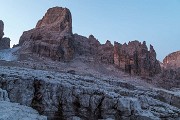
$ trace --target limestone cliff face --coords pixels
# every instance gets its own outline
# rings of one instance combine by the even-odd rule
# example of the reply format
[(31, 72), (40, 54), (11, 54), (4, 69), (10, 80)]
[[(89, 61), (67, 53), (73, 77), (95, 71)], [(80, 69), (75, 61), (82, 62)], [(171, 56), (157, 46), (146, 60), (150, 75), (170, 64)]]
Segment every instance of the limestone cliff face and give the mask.
[(43, 56), (51, 58), (54, 60), (65, 61), (69, 61), (73, 59), (77, 55), (81, 55), (90, 57), (98, 62), (109, 64), (114, 64), (123, 70), (131, 74), (139, 75), (152, 76), (160, 72), (160, 67), (159, 63), (156, 58), (156, 53), (153, 47), (154, 46), (150, 46), (150, 50), (148, 51), (147, 47), (145, 42), (141, 43), (137, 41), (133, 41), (126, 44), (122, 44), (115, 42), (113, 46), (109, 40), (104, 44), (100, 44), (100, 42), (92, 35), (89, 36), (89, 38), (76, 34), (72, 34), (72, 19), (70, 11), (67, 8), (55, 7), (49, 9), (43, 18), (39, 21), (34, 29), (24, 32), (20, 39), (19, 44), (22, 48), (21, 50), (21, 54), (34, 53), (38, 54), (39, 56)]
[(161, 77), (165, 79), (169, 79), (173, 80), (172, 82), (173, 84), (175, 80), (180, 80), (180, 51), (176, 51), (178, 52), (174, 52), (166, 56), (163, 60), (163, 70), (162, 75)]
[(0, 50), (5, 49), (6, 49), (10, 48), (10, 39), (6, 37), (3, 38), (4, 34), (4, 24), (2, 20), (0, 20)]
[(176, 51), (178, 52), (174, 52), (168, 55), (163, 59), (163, 63), (166, 68), (179, 68), (180, 66), (180, 51)]
[(72, 33), (72, 19), (71, 14), (69, 10), (70, 9), (58, 7), (53, 7), (55, 8), (50, 8), (42, 19), (38, 21), (38, 24), (37, 22), (36, 28), (45, 27), (50, 27), (48, 28), (52, 31), (58, 31), (62, 33), (62, 34), (71, 33)]
[(123, 44), (123, 45), (116, 42), (114, 44), (114, 64), (118, 66), (120, 68), (131, 74), (141, 75), (146, 76), (152, 76), (160, 72), (161, 70), (160, 65), (156, 58), (156, 53), (152, 45), (150, 45), (150, 49), (149, 52), (145, 42), (142, 43), (142, 44), (138, 41), (133, 41), (126, 44), (127, 43)]
[(127, 45), (126, 43), (124, 44), (123, 45), (115, 41), (113, 46), (110, 41), (108, 41), (104, 44), (100, 44), (97, 39), (96, 40), (93, 35), (93, 38), (93, 39), (88, 38), (75, 34), (74, 37), (75, 49), (77, 54), (82, 55), (88, 55), (94, 57), (97, 61), (102, 62), (108, 64), (113, 64), (117, 66), (119, 68), (123, 70), (128, 73), (135, 75), (149, 76), (153, 76), (161, 72), (161, 68), (159, 63), (157, 59), (156, 58), (156, 53), (152, 45), (150, 45), (150, 49), (149, 51), (146, 45), (146, 42), (140, 43), (139, 41), (135, 41), (129, 42)]
[(39, 56), (43, 56), (52, 58), (54, 60), (64, 61), (68, 61), (72, 59), (74, 54), (74, 50), (72, 42), (73, 42), (72, 29), (72, 20), (70, 11), (66, 8), (56, 7), (52, 8), (50, 8), (42, 19), (40, 20), (39, 21), (34, 29), (27, 31), (24, 32), (19, 41), (19, 45), (22, 46), (21, 54), (34, 53), (38, 54)]

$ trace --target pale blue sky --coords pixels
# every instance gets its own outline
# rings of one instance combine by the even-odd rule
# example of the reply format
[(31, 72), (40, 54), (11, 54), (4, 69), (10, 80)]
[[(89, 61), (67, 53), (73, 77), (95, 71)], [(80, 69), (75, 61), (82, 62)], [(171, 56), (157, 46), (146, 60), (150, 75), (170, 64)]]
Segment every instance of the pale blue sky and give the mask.
[(88, 36), (92, 34), (103, 44), (106, 40), (115, 41), (122, 43), (134, 40), (145, 41), (147, 42), (147, 45), (152, 44), (157, 52), (157, 58), (162, 61), (163, 58), (168, 54), (174, 51), (180, 50), (180, 0), (2, 0), (0, 6), (0, 19), (4, 20), (5, 26), (5, 35), (11, 38), (11, 45), (18, 43), (20, 37), (23, 31), (28, 30), (34, 28), (38, 20), (44, 15), (48, 8), (56, 6), (60, 6), (69, 8), (72, 14), (73, 20), (73, 32), (81, 35)]

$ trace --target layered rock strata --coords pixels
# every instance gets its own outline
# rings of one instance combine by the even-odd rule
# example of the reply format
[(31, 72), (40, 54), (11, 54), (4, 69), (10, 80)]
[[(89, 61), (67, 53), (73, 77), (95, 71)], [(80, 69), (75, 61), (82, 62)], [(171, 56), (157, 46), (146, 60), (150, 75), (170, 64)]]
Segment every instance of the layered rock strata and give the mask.
[(132, 41), (127, 44), (126, 43), (122, 45), (122, 44), (115, 42), (114, 45), (114, 64), (118, 66), (118, 67), (131, 74), (133, 74), (145, 76), (152, 76), (158, 73), (160, 73), (161, 69), (160, 65), (157, 59), (156, 58), (156, 53), (152, 45), (150, 45), (150, 49), (149, 51), (147, 47), (145, 41), (142, 43), (138, 41)]
[(174, 91), (170, 91), (162, 89), (144, 87), (142, 86), (137, 86), (130, 84), (118, 79), (113, 79), (108, 77), (98, 78), (91, 76), (86, 76), (76, 75), (65, 73), (61, 73), (38, 70), (29, 69), (14, 67), (1, 67), (0, 70), (1, 76), (0, 83), (0, 87), (4, 89), (9, 93), (9, 97), (11, 101), (20, 103), (23, 105), (31, 106), (37, 110), (42, 114), (47, 115), (49, 119), (65, 119), (70, 120), (76, 118), (84, 120), (89, 119), (96, 120), (96, 119), (135, 120), (149, 120), (172, 119), (176, 120), (180, 119), (180, 97), (178, 93), (178, 90)]
[(93, 37), (93, 39), (88, 38), (75, 34), (74, 35), (74, 40), (76, 53), (79, 53), (79, 55), (88, 55), (92, 56), (98, 61), (100, 61), (107, 64), (112, 64), (116, 65), (119, 68), (130, 74), (134, 75), (149, 76), (153, 76), (161, 72), (161, 68), (159, 62), (156, 58), (156, 53), (152, 45), (150, 45), (150, 49), (149, 51), (146, 45), (146, 42), (140, 43), (142, 42), (136, 41), (132, 41), (127, 44), (126, 43), (124, 44), (123, 45), (115, 41), (113, 46), (110, 41), (107, 40), (105, 44), (100, 44), (97, 39)]
[(74, 56), (80, 55), (85, 56), (91, 57), (95, 61), (104, 63), (109, 64), (114, 64), (123, 70), (131, 74), (147, 76), (153, 76), (161, 71), (159, 63), (156, 58), (156, 53), (153, 47), (154, 46), (150, 46), (150, 50), (148, 50), (145, 42), (141, 43), (137, 41), (133, 41), (126, 44), (122, 44), (115, 42), (113, 46), (109, 40), (104, 44), (100, 44), (98, 40), (92, 35), (89, 36), (89, 38), (76, 34), (72, 34), (72, 19), (70, 11), (67, 8), (55, 7), (49, 9), (43, 18), (39, 21), (34, 29), (24, 32), (19, 41), (19, 45), (22, 46), (21, 54), (34, 53), (38, 54), (39, 56), (43, 56), (48, 57), (54, 60), (64, 61), (68, 61), (73, 60)]
[(40, 20), (39, 21), (34, 29), (27, 31), (24, 32), (19, 41), (19, 45), (22, 46), (21, 54), (34, 53), (38, 54), (40, 56), (49, 57), (53, 59), (54, 60), (64, 61), (68, 61), (72, 59), (74, 54), (73, 42), (72, 29), (72, 20), (70, 11), (66, 8), (56, 7), (49, 9), (43, 18)]

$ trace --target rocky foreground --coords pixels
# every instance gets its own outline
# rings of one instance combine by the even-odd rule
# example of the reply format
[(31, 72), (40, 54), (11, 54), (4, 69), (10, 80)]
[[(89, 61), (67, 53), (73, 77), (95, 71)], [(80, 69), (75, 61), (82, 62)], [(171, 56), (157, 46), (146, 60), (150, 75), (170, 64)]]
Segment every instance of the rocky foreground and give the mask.
[(3, 120), (47, 120), (47, 117), (43, 116), (40, 116), (37, 111), (29, 107), (21, 105), (18, 103), (11, 103), (8, 97), (8, 95), (7, 91), (0, 89), (0, 119)]
[(164, 89), (160, 89), (148, 86), (143, 86), (131, 84), (122, 79), (114, 78), (105, 76), (101, 78), (85, 75), (79, 75), (67, 73), (54, 72), (39, 70), (15, 67), (1, 67), (0, 70), (1, 75), (0, 82), (0, 87), (8, 92), (10, 101), (19, 103), (23, 105), (30, 106), (39, 111), (42, 115), (47, 115), (49, 119), (77, 119), (81, 119), (83, 120), (90, 119), (94, 120), (99, 119), (104, 119), (129, 120), (180, 120), (180, 96), (178, 88), (170, 91)]

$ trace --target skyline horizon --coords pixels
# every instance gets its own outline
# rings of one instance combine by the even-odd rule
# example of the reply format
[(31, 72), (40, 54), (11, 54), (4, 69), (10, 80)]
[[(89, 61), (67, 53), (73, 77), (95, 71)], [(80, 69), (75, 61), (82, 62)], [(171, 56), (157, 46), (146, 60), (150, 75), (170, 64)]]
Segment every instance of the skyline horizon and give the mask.
[[(130, 41), (138, 40), (140, 42), (146, 41), (146, 44), (149, 50), (150, 44), (153, 45), (157, 55), (157, 59), (162, 62), (165, 57), (169, 54), (180, 50), (179, 45), (179, 31), (180, 24), (175, 21), (180, 21), (180, 15), (175, 13), (180, 9), (176, 7), (180, 4), (178, 1), (170, 2), (165, 1), (161, 6), (162, 2), (163, 1), (157, 2), (155, 6), (151, 6), (155, 2), (144, 1), (140, 0), (135, 2), (123, 2), (125, 1), (115, 2), (116, 3), (121, 3), (122, 5), (119, 10), (119, 4), (115, 4), (112, 2), (112, 5), (109, 5), (110, 1), (106, 2), (98, 1), (96, 4), (91, 2), (83, 2), (80, 0), (80, 5), (75, 2), (68, 1), (66, 2), (63, 1), (45, 2), (46, 4), (40, 8), (32, 2), (22, 1), (21, 5), (25, 4), (30, 3), (29, 6), (22, 6), (22, 8), (18, 8), (18, 1), (17, 3), (11, 0), (7, 0), (7, 2), (1, 5), (7, 5), (8, 2), (11, 1), (10, 6), (14, 6), (9, 14), (3, 14), (3, 8), (0, 4), (0, 18), (4, 21), (5, 27), (4, 31), (5, 37), (9, 37), (11, 40), (11, 47), (19, 42), (20, 37), (24, 31), (26, 31), (35, 28), (36, 24), (44, 15), (48, 9), (56, 6), (68, 8), (71, 12), (72, 16), (72, 24), (73, 34), (77, 33), (78, 34), (87, 37), (91, 34), (97, 38), (101, 44), (104, 44), (108, 39), (113, 45), (115, 40), (116, 41), (122, 44), (127, 43)], [(167, 8), (163, 5), (170, 5), (172, 8)], [(158, 3), (160, 3), (162, 10), (159, 9)], [(102, 9), (100, 9), (99, 5), (103, 5)], [(145, 8), (141, 5), (146, 4)], [(81, 6), (82, 4), (86, 4), (85, 6)], [(31, 7), (35, 5), (33, 10)], [(147, 5), (148, 2), (152, 4)], [(154, 10), (149, 8), (156, 8)], [(123, 8), (124, 12), (121, 11)], [(88, 7), (86, 5), (90, 4)], [(146, 7), (149, 7), (148, 10)], [(137, 3), (141, 3), (140, 5)]]

